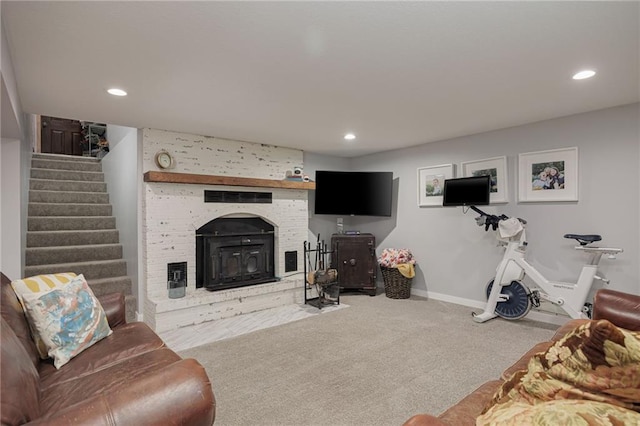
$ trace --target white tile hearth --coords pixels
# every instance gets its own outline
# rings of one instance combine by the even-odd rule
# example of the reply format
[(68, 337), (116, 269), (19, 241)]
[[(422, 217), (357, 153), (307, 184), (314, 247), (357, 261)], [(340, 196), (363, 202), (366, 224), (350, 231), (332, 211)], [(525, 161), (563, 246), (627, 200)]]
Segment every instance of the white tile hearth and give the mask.
[(332, 312), (349, 307), (349, 305), (341, 304), (339, 305), (327, 306), (320, 310), (310, 305), (289, 305), (260, 311), (214, 321), (210, 321), (163, 332), (159, 334), (169, 348), (175, 351), (180, 351), (259, 330), (284, 324), (317, 315)]

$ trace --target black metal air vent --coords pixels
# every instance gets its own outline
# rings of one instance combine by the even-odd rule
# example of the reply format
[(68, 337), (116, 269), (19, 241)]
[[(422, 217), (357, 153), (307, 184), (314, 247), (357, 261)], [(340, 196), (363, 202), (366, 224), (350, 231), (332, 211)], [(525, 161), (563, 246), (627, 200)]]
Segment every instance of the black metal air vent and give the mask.
[(297, 258), (298, 252), (296, 251), (285, 251), (284, 256), (285, 254), (285, 272), (290, 272), (299, 270), (298, 269), (297, 262)]
[(254, 192), (232, 191), (220, 191), (204, 190), (204, 199), (205, 203), (261, 203), (272, 204), (272, 192)]

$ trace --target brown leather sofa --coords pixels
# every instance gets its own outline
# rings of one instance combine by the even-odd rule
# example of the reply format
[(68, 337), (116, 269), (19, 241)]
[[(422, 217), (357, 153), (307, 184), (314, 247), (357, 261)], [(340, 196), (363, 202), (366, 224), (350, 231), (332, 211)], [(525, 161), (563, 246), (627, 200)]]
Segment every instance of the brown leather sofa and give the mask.
[(165, 346), (162, 340), (143, 322), (126, 323), (123, 294), (111, 294), (99, 298), (113, 333), (82, 352), (61, 368), (56, 370), (51, 360), (41, 360), (31, 337), (25, 315), (7, 277), (2, 273), (0, 301), (1, 327), (1, 362), (0, 416), (2, 425), (42, 424), (53, 425), (212, 425), (215, 415), (215, 400), (209, 379), (203, 367), (195, 359), (183, 359)]
[[(503, 382), (511, 376), (514, 372), (526, 369), (529, 360), (534, 354), (546, 351), (551, 345), (577, 326), (589, 320), (571, 320), (557, 330), (551, 341), (541, 342), (533, 347), (514, 364), (503, 372), (500, 379), (487, 382), (482, 385), (455, 405), (451, 407), (437, 417), (429, 414), (419, 414), (412, 417), (404, 423), (404, 426), (439, 426), (448, 425), (463, 426), (476, 424), (476, 419), (490, 402), (494, 394)], [(593, 320), (605, 319), (619, 327), (636, 331), (640, 330), (640, 296), (607, 289), (601, 289), (596, 292), (594, 299)]]

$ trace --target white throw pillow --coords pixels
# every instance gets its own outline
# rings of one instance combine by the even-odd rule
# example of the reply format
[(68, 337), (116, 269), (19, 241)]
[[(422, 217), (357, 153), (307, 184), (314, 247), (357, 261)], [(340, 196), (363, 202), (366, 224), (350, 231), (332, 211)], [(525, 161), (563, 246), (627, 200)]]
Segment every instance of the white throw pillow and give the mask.
[(46, 346), (48, 355), (54, 359), (54, 367), (60, 368), (81, 352), (112, 333), (107, 320), (104, 310), (86, 282), (83, 275), (79, 275), (72, 282), (61, 288), (53, 289), (47, 292), (32, 294), (24, 294), (23, 299), (28, 319)]
[[(16, 295), (24, 310), (26, 310), (23, 300), (23, 294), (38, 294), (49, 291), (53, 289), (60, 288), (68, 284), (76, 277), (76, 273), (68, 272), (69, 273), (47, 274), (39, 275), (12, 281), (11, 285)], [(41, 359), (48, 359), (47, 351), (47, 347), (39, 336), (35, 329), (31, 328), (31, 323), (29, 323), (31, 334), (36, 346), (38, 352)]]

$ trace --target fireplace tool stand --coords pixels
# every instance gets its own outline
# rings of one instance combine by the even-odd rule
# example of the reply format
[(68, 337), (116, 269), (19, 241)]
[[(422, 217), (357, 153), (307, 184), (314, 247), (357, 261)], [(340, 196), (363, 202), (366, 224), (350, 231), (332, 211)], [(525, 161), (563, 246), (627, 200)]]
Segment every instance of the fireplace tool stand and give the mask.
[(337, 270), (329, 267), (331, 263), (329, 257), (333, 256), (337, 256), (337, 249), (334, 251), (329, 250), (326, 243), (320, 240), (319, 236), (314, 248), (311, 242), (304, 241), (304, 297), (305, 303), (320, 309), (326, 306), (337, 305), (340, 303), (340, 287), (338, 277)]

